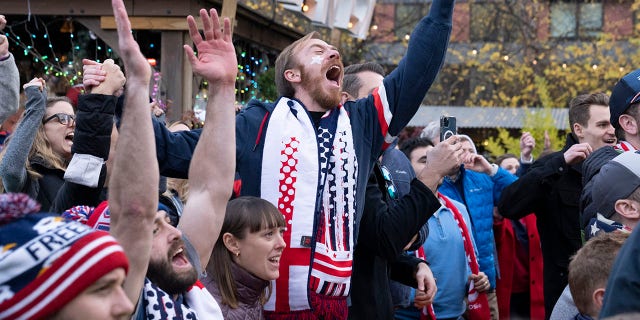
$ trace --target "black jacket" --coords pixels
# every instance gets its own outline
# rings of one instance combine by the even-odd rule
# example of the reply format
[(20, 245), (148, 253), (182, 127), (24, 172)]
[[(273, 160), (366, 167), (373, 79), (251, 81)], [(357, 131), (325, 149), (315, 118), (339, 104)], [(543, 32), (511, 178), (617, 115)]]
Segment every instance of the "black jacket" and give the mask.
[[(116, 100), (116, 96), (95, 94), (79, 95), (76, 125), (74, 132), (74, 142), (72, 149), (72, 154), (87, 154), (107, 160), (109, 154)], [(102, 191), (106, 176), (106, 165), (103, 164), (97, 189), (62, 180), (56, 189), (57, 193), (51, 205), (50, 211), (60, 213), (74, 206), (81, 205), (96, 206), (104, 199)]]
[(533, 212), (537, 215), (537, 225), (540, 236), (544, 263), (544, 296), (546, 319), (550, 316), (552, 309), (567, 283), (569, 257), (581, 247), (581, 236), (579, 218), (579, 200), (582, 188), (581, 164), (568, 166), (564, 159), (564, 152), (577, 142), (573, 135), (569, 133), (565, 146), (561, 151), (553, 153), (536, 161), (525, 175), (503, 190), (498, 206), (499, 212), (502, 216), (512, 219), (519, 219)]
[(354, 251), (353, 268), (351, 283), (351, 306), (349, 312), (349, 319), (392, 319), (394, 310), (389, 287), (389, 278), (412, 287), (417, 286), (414, 276), (418, 263), (424, 261), (410, 255), (401, 254), (405, 246), (441, 205), (439, 201), (429, 189), (417, 179), (412, 180), (410, 192), (392, 204), (390, 200), (378, 165), (376, 165), (367, 185), (365, 207), (356, 246)]

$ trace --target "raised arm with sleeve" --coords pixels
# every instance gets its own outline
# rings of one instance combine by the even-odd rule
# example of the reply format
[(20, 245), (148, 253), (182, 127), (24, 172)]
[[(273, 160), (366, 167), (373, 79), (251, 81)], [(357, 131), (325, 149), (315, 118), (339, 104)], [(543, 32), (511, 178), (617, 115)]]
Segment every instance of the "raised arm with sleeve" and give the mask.
[(533, 212), (540, 216), (546, 213), (545, 204), (555, 181), (560, 178), (563, 171), (568, 169), (563, 157), (562, 153), (556, 153), (545, 157), (544, 161), (535, 161), (528, 172), (508, 186), (503, 189), (498, 204), (498, 210), (503, 217), (514, 219), (519, 219)]
[(57, 213), (78, 205), (96, 206), (103, 200), (102, 195), (103, 188), (107, 175), (107, 169), (106, 162), (109, 156), (113, 123), (117, 97), (115, 95), (125, 83), (125, 78), (120, 68), (111, 59), (107, 59), (102, 66), (105, 73), (105, 80), (97, 86), (86, 86), (89, 94), (80, 95), (76, 115), (76, 125), (73, 138), (74, 142), (71, 150), (73, 155), (64, 175), (65, 181), (62, 187), (56, 196), (51, 210)]
[(203, 23), (205, 39), (201, 37), (193, 17), (188, 18), (190, 35), (198, 51), (198, 57), (195, 56), (190, 46), (185, 46), (185, 50), (195, 73), (209, 81), (209, 89), (205, 124), (193, 155), (193, 161), (189, 171), (189, 200), (186, 204), (178, 227), (190, 241), (198, 254), (202, 270), (206, 268), (223, 223), (227, 203), (233, 189), (235, 161), (235, 82), (237, 71), (237, 63), (234, 46), (231, 41), (230, 19), (225, 18), (222, 32), (216, 9), (211, 9), (209, 13), (202, 8), (199, 13)]
[[(376, 157), (380, 151), (385, 138), (396, 135), (403, 129), (416, 112), (429, 88), (435, 79), (444, 61), (452, 25), (453, 11), (455, 0), (435, 0), (432, 4), (429, 14), (418, 23), (411, 36), (407, 53), (397, 68), (384, 79), (384, 94), (375, 95), (385, 100), (376, 106), (383, 117), (389, 116), (388, 131), (383, 132), (383, 137), (373, 137)], [(194, 140), (198, 139), (200, 131), (196, 131), (171, 133), (164, 127), (158, 124), (154, 126), (156, 137), (157, 152), (161, 174), (172, 177), (186, 177), (189, 163), (195, 146)], [(264, 136), (260, 136), (258, 129), (242, 123), (246, 120), (251, 125), (256, 119), (244, 119), (243, 114), (250, 118), (259, 113), (245, 113), (241, 112), (237, 118), (238, 123), (237, 128), (244, 131), (235, 133), (238, 138), (248, 138), (248, 141), (238, 140), (237, 160), (243, 163), (242, 156), (246, 149), (260, 149), (262, 145)], [(379, 114), (370, 110), (374, 103), (374, 94), (367, 98), (345, 104), (353, 122), (365, 123), (364, 127), (367, 133), (376, 131), (368, 125), (381, 126), (373, 123), (378, 121)], [(366, 164), (357, 178), (366, 183), (370, 167)], [(363, 132), (354, 132), (354, 140), (364, 139), (371, 140), (371, 134), (367, 138), (360, 136)], [(258, 195), (257, 190), (243, 190), (243, 195)], [(243, 178), (252, 176), (241, 172)], [(260, 127), (264, 132), (268, 129)], [(387, 106), (386, 111), (383, 105)], [(247, 108), (251, 107), (251, 102)]]
[(0, 123), (3, 123), (7, 118), (15, 113), (19, 107), (19, 99), (20, 81), (19, 72), (12, 54), (8, 52), (8, 40), (5, 35), (0, 35), (0, 115)]
[(153, 140), (153, 130), (148, 105), (149, 87), (151, 70), (131, 32), (131, 27), (124, 4), (122, 0), (111, 0), (117, 27), (120, 51), (127, 78), (126, 91), (137, 94), (126, 94), (116, 154), (110, 179), (109, 203), (111, 215), (111, 226), (110, 231), (123, 248), (129, 260), (129, 271), (123, 287), (127, 295), (134, 304), (138, 301), (150, 259), (154, 224), (158, 202), (157, 188), (159, 180), (159, 175)]
[(74, 134), (74, 143), (72, 147), (73, 158), (65, 173), (65, 182), (56, 197), (51, 207), (51, 212), (60, 212), (77, 205), (97, 206), (102, 199), (100, 198), (107, 174), (105, 161), (108, 159), (112, 132), (116, 97), (111, 95), (94, 94), (80, 95), (76, 116), (76, 126)]
[(38, 128), (42, 125), (42, 120), (45, 114), (47, 90), (41, 90), (39, 86), (34, 85), (25, 87), (25, 92), (27, 97), (27, 101), (23, 118), (13, 134), (11, 140), (6, 146), (6, 150), (3, 158), (0, 164), (0, 176), (6, 192), (24, 192), (34, 199), (37, 199), (37, 190), (31, 188), (25, 189), (29, 179), (26, 168), (29, 153), (33, 145)]

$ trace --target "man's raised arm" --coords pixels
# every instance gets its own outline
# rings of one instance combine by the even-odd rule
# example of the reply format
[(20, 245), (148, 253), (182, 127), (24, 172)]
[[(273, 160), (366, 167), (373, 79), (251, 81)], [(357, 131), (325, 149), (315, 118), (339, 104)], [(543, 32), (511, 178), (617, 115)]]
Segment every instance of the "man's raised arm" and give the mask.
[(389, 134), (395, 136), (403, 129), (416, 112), (428, 90), (431, 86), (444, 62), (452, 26), (452, 19), (455, 0), (433, 0), (428, 16), (422, 19), (416, 26), (411, 35), (406, 55), (400, 62), (397, 68), (384, 79), (384, 86), (390, 110), (394, 116), (389, 126)]
[(235, 80), (237, 72), (237, 61), (234, 47), (231, 41), (231, 31), (229, 18), (225, 18), (222, 32), (216, 9), (211, 9), (209, 13), (201, 8), (200, 13), (204, 30), (204, 40), (200, 34), (193, 17), (188, 17), (190, 35), (198, 51), (197, 58), (190, 46), (184, 46), (185, 50), (195, 73), (207, 79), (209, 87), (205, 124), (194, 152), (189, 171), (189, 200), (186, 205), (178, 227), (187, 237), (198, 253), (202, 269), (207, 265), (214, 245), (217, 239), (224, 219), (227, 202), (232, 193), (235, 167)]
[(125, 291), (132, 302), (137, 303), (143, 285), (151, 252), (154, 222), (157, 211), (159, 174), (155, 151), (153, 132), (148, 104), (149, 86), (151, 72), (150, 67), (131, 33), (131, 27), (123, 0), (112, 0), (113, 10), (117, 26), (121, 58), (124, 63), (127, 80), (125, 101), (117, 148), (110, 180), (109, 204), (111, 215), (111, 232), (125, 250), (130, 264), (129, 272), (124, 284)]

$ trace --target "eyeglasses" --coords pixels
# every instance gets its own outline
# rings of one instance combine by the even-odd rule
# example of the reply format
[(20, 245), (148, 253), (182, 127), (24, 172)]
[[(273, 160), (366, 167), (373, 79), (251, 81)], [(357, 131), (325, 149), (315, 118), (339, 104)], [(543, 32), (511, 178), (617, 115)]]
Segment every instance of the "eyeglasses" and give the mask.
[(385, 181), (385, 185), (390, 198), (395, 200), (399, 198), (398, 195), (397, 190), (393, 181), (390, 173), (386, 167), (381, 165), (382, 166), (380, 166), (383, 177)]
[(45, 124), (56, 118), (59, 123), (63, 125), (70, 125), (71, 121), (75, 121), (75, 116), (73, 115), (62, 113), (57, 113), (43, 120), (43, 124)]

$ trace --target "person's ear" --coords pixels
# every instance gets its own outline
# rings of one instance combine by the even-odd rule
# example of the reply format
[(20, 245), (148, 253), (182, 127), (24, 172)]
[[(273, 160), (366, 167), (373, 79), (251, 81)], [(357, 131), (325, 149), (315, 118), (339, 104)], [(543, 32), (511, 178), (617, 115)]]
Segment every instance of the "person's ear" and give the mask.
[(640, 203), (630, 199), (620, 199), (615, 202), (614, 207), (615, 211), (623, 217), (630, 220), (640, 220)]
[(593, 305), (598, 312), (601, 310), (603, 303), (605, 291), (605, 288), (597, 288), (592, 294), (592, 301)]
[(228, 233), (223, 234), (223, 242), (226, 248), (234, 255), (236, 255), (239, 251), (240, 253), (240, 244), (238, 240), (235, 236), (230, 233), (226, 232)]
[(638, 126), (637, 122), (633, 116), (627, 114), (623, 114), (619, 116), (619, 123), (621, 128), (627, 133), (631, 135), (635, 135), (638, 134)]
[(345, 102), (350, 101), (355, 101), (356, 99), (354, 98), (348, 93), (344, 91), (342, 91), (341, 94), (341, 103), (343, 106)]
[(573, 131), (578, 138), (583, 138), (584, 136), (583, 131), (583, 127), (582, 125), (578, 123), (574, 123), (572, 127), (573, 127)]
[(284, 76), (286, 81), (293, 83), (299, 83), (302, 81), (301, 76), (300, 70), (296, 69), (288, 69), (284, 71)]

